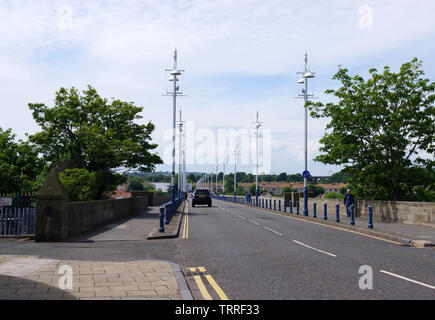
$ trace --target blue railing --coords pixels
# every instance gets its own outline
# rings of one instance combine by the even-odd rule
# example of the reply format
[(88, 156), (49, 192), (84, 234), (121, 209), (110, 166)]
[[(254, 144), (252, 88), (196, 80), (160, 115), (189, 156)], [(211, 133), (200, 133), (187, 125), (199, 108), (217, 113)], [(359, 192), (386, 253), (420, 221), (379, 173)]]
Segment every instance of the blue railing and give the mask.
[[(260, 198), (257, 203), (256, 198), (250, 197), (239, 197), (229, 196), (213, 195), (212, 198), (219, 200), (235, 203), (246, 205), (253, 207), (263, 208), (269, 210), (282, 212), (281, 201), (283, 200), (276, 200), (268, 199)], [(373, 230), (373, 207), (369, 206), (368, 209), (368, 228)], [(355, 227), (355, 208), (353, 204), (350, 208), (350, 225)], [(336, 217), (335, 221), (340, 224), (339, 206), (337, 203), (336, 208)], [(327, 211), (327, 205), (325, 202), (324, 205), (323, 220), (328, 220)], [(315, 202), (313, 205), (313, 218), (317, 219), (317, 205)], [(289, 214), (293, 214), (293, 201), (289, 201)], [(296, 201), (296, 214), (299, 215), (300, 213), (300, 205), (299, 201)], [(287, 203), (284, 199), (283, 205), (283, 209), (284, 213), (287, 213), (286, 209), (287, 207)]]
[(178, 197), (175, 198), (174, 201), (170, 201), (166, 203), (160, 207), (160, 215), (159, 228), (159, 232), (165, 232), (164, 224), (168, 225), (169, 224), (176, 213), (180, 206), (186, 198), (185, 197), (185, 193), (180, 191), (178, 193)]

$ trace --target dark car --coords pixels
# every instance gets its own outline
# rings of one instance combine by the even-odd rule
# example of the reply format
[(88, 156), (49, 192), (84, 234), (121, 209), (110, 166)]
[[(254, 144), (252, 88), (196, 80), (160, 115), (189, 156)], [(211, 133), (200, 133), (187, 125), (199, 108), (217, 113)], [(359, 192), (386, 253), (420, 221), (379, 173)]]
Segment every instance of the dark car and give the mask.
[(210, 208), (212, 205), (212, 201), (211, 196), (209, 190), (196, 190), (193, 196), (192, 203), (192, 207), (196, 207), (194, 206), (198, 204), (201, 205), (208, 205)]

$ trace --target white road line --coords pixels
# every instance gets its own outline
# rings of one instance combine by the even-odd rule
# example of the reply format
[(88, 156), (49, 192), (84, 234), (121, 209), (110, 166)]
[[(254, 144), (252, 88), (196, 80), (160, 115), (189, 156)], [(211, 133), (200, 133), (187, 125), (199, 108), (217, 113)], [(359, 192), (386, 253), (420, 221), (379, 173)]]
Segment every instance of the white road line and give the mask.
[(319, 252), (333, 257), (337, 257), (337, 255), (323, 251), (310, 246), (300, 242), (296, 240), (293, 240), (293, 242), (300, 245)]
[(252, 220), (249, 220), (249, 222), (255, 225), (260, 226), (260, 224)]
[(237, 216), (240, 218), (246, 220), (246, 218), (240, 215)]
[(276, 234), (280, 236), (284, 236), (282, 234), (274, 230), (267, 227), (264, 227), (265, 229)]
[(393, 273), (382, 270), (379, 271), (381, 272), (388, 275), (399, 278), (400, 279), (408, 281), (425, 287), (435, 290), (435, 286), (432, 286), (421, 282), (404, 277)]

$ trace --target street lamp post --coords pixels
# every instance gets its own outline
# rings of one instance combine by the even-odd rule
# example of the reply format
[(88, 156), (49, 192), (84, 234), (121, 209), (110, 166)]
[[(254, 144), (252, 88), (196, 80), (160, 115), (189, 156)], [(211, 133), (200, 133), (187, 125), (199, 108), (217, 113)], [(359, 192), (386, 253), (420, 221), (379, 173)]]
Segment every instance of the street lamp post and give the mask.
[(237, 141), (235, 138), (234, 155), (235, 159), (234, 176), (234, 202), (236, 202), (237, 198), (237, 154), (238, 146)]
[(167, 72), (170, 72), (170, 77), (168, 80), (173, 82), (173, 91), (166, 94), (172, 95), (173, 99), (173, 106), (172, 137), (172, 164), (171, 187), (171, 201), (175, 201), (175, 192), (176, 194), (175, 185), (175, 167), (176, 163), (175, 159), (176, 137), (176, 103), (177, 95), (182, 95), (177, 84), (178, 80), (179, 82), (178, 76), (181, 76), (184, 70), (177, 70), (177, 51), (175, 48), (174, 53), (174, 60), (173, 69), (166, 69)]
[(305, 170), (303, 174), (304, 178), (304, 207), (303, 212), (304, 216), (308, 216), (308, 194), (307, 181), (310, 175), (308, 171), (308, 165), (307, 161), (308, 147), (307, 131), (308, 121), (308, 112), (307, 103), (309, 95), (308, 92), (308, 79), (315, 77), (315, 73), (311, 72), (308, 67), (308, 55), (305, 51), (305, 65), (304, 72), (297, 74), (302, 74), (302, 78), (297, 82), (300, 84), (304, 84), (303, 95), (304, 100), (305, 116), (305, 120), (304, 124), (305, 130)]
[(259, 146), (259, 128), (261, 127), (262, 123), (263, 122), (259, 122), (259, 113), (257, 109), (256, 123), (255, 121), (253, 124), (254, 125), (256, 132), (255, 130), (256, 140), (256, 187), (255, 192), (256, 202), (256, 206), (258, 206), (258, 198), (259, 194), (258, 185), (258, 170)]

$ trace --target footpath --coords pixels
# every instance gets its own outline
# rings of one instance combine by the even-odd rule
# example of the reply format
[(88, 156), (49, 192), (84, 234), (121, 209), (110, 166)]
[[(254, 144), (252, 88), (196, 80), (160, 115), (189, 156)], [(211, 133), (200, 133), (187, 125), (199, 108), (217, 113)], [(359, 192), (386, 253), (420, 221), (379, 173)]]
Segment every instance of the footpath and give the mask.
[[(179, 265), (167, 261), (151, 260), (116, 262), (102, 261), (79, 261), (48, 259), (38, 256), (0, 255), (0, 300), (193, 300)], [(159, 218), (159, 208), (152, 208), (146, 213), (105, 226), (86, 234), (71, 239), (72, 242), (125, 241), (133, 241), (138, 240), (145, 241), (149, 238), (165, 238), (177, 236), (182, 220), (183, 212), (178, 212), (167, 227), (166, 232), (161, 234), (157, 233)]]

